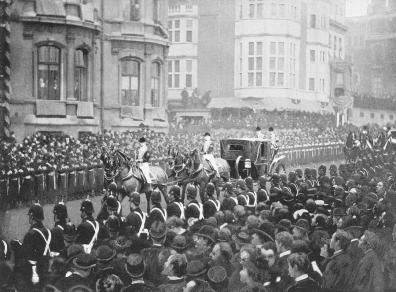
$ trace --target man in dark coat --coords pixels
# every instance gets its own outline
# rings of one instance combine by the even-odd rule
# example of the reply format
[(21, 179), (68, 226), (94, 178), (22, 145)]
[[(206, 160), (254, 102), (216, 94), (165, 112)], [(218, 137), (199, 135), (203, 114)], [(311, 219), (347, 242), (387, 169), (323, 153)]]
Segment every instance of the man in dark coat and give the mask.
[(350, 243), (350, 237), (348, 233), (342, 230), (337, 230), (333, 235), (330, 244), (330, 248), (335, 251), (333, 255), (329, 260), (323, 273), (322, 285), (323, 291), (341, 292), (348, 291), (348, 282), (351, 275), (352, 269), (351, 261), (349, 255), (346, 251)]
[(165, 250), (164, 244), (166, 237), (167, 229), (165, 223), (158, 221), (154, 221), (150, 229), (150, 236), (153, 242), (153, 246), (142, 250), (141, 254), (145, 262), (145, 267), (144, 279), (156, 286), (163, 283), (165, 277), (161, 275), (162, 267), (160, 263), (159, 257), (160, 253)]
[[(145, 272), (145, 263), (142, 256), (138, 254), (130, 254), (127, 259), (127, 262), (125, 267), (126, 271), (130, 277), (131, 281), (130, 285), (123, 289), (124, 292), (147, 292), (158, 291), (153, 284), (142, 278)], [(157, 274), (152, 276), (158, 276)]]
[(384, 284), (383, 265), (377, 254), (377, 252), (380, 246), (380, 242), (378, 236), (374, 233), (369, 231), (365, 231), (359, 242), (359, 247), (363, 250), (364, 254), (363, 258), (360, 261), (356, 269), (352, 275), (353, 275), (351, 283), (351, 291), (356, 292), (380, 292), (384, 291)]
[(289, 272), (290, 276), (294, 278), (294, 282), (287, 290), (287, 292), (317, 292), (320, 290), (319, 286), (313, 279), (309, 277), (307, 273), (310, 266), (310, 262), (307, 255), (304, 253), (292, 253), (288, 258)]
[(67, 272), (65, 277), (60, 279), (56, 284), (55, 282), (55, 287), (62, 291), (67, 291), (74, 287), (87, 287), (95, 291), (95, 283), (93, 280), (93, 269), (96, 265), (96, 259), (93, 255), (82, 253), (76, 257), (72, 262), (73, 266), (72, 265), (71, 271)]

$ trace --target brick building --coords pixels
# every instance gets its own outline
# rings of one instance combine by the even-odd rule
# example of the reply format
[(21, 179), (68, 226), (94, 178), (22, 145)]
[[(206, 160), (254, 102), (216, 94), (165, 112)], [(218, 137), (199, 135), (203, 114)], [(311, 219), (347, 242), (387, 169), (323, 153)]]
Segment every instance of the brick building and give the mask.
[(167, 94), (166, 69), (168, 50), (167, 13), (168, 5), (166, 0), (17, 0), (11, 7), (11, 84), (12, 88), (10, 113), (11, 129), (19, 139), (36, 131), (62, 132), (76, 136), (81, 132), (96, 132), (102, 129), (129, 130), (142, 124), (158, 129), (164, 130), (168, 127), (166, 112)]

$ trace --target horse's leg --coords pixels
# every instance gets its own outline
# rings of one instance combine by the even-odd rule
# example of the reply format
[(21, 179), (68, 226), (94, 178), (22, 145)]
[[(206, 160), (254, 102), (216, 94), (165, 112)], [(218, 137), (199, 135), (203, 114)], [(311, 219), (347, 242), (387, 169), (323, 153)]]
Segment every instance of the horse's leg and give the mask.
[(151, 198), (152, 190), (148, 190), (145, 192), (147, 204), (147, 214), (151, 213), (150, 212), (150, 208)]

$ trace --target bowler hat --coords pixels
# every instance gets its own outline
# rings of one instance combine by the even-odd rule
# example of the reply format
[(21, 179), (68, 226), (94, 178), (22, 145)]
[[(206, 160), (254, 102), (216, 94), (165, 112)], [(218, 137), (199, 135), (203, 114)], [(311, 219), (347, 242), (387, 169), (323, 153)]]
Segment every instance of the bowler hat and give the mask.
[(151, 200), (153, 203), (157, 203), (160, 204), (161, 202), (161, 195), (160, 191), (156, 190), (154, 190), (151, 195)]
[(133, 278), (138, 278), (142, 277), (145, 271), (145, 267), (143, 259), (141, 255), (139, 254), (130, 254), (127, 259), (127, 261), (125, 265), (126, 272)]
[(186, 275), (190, 277), (198, 277), (203, 275), (206, 273), (206, 269), (205, 266), (202, 261), (198, 260), (193, 260), (189, 262), (187, 266)]
[(218, 286), (221, 284), (225, 284), (225, 283), (227, 279), (227, 272), (225, 268), (221, 266), (213, 266), (208, 270), (207, 274), (209, 281), (217, 286)]
[(77, 268), (84, 270), (90, 269), (96, 266), (96, 259), (94, 255), (84, 253), (80, 253), (73, 261), (73, 265)]
[(153, 222), (149, 231), (150, 236), (155, 239), (161, 239), (165, 237), (166, 235), (167, 229), (165, 223), (164, 223), (160, 221), (157, 221)]
[(138, 206), (140, 205), (140, 194), (137, 192), (133, 192), (130, 196), (129, 201), (133, 203)]
[(267, 233), (261, 230), (257, 229), (253, 229), (252, 234), (257, 234), (263, 242), (267, 242), (271, 241), (274, 242), (274, 239)]
[(147, 140), (143, 137), (142, 136), (139, 140), (139, 143), (145, 143), (146, 141)]
[(186, 239), (184, 235), (176, 235), (173, 240), (171, 244), (171, 247), (178, 252), (182, 253), (183, 252), (185, 251), (187, 247), (187, 243)]
[(215, 228), (211, 226), (207, 225), (205, 225), (201, 227), (197, 233), (194, 233), (198, 236), (203, 237), (210, 240), (212, 242), (210, 243), (215, 243), (217, 239), (217, 232)]
[(96, 249), (95, 254), (96, 257), (99, 262), (108, 262), (113, 259), (116, 255), (116, 251), (108, 246), (107, 245), (104, 245), (100, 246)]

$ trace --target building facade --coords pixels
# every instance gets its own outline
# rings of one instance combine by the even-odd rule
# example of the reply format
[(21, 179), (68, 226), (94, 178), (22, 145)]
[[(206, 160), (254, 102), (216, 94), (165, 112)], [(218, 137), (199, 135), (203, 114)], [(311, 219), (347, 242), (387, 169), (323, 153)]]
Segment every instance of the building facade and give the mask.
[(168, 22), (169, 38), (171, 45), (169, 49), (168, 66), (168, 97), (169, 101), (174, 101), (181, 100), (181, 93), (184, 89), (191, 95), (194, 89), (198, 87), (198, 42), (199, 38), (198, 33), (199, 22), (198, 7), (198, 0), (169, 0), (168, 13)]
[(374, 96), (377, 98), (386, 98), (396, 95), (396, 84), (394, 81), (396, 77), (396, 29), (395, 25), (396, 21), (396, 0), (372, 0), (368, 8), (367, 15), (347, 19), (349, 28), (347, 43), (347, 49), (353, 63), (352, 82), (352, 87), (357, 93)]
[(166, 107), (167, 99), (166, 69), (168, 51), (167, 16), (167, 1), (147, 0), (19, 0), (12, 5), (11, 26), (11, 84), (12, 88), (10, 113), (11, 129), (19, 139), (36, 131), (53, 132), (62, 132), (76, 136), (81, 132), (96, 132), (102, 129), (129, 130), (142, 124), (158, 129), (167, 129)]
[(330, 1), (288, 0), (276, 1), (262, 0), (248, 1), (238, 0), (236, 6), (237, 14), (235, 34), (235, 72), (234, 76), (235, 96), (240, 97), (253, 97), (270, 98), (279, 103), (297, 102), (303, 100), (311, 100), (314, 106), (320, 110), (321, 104), (329, 102), (330, 88), (329, 44), (330, 32)]

